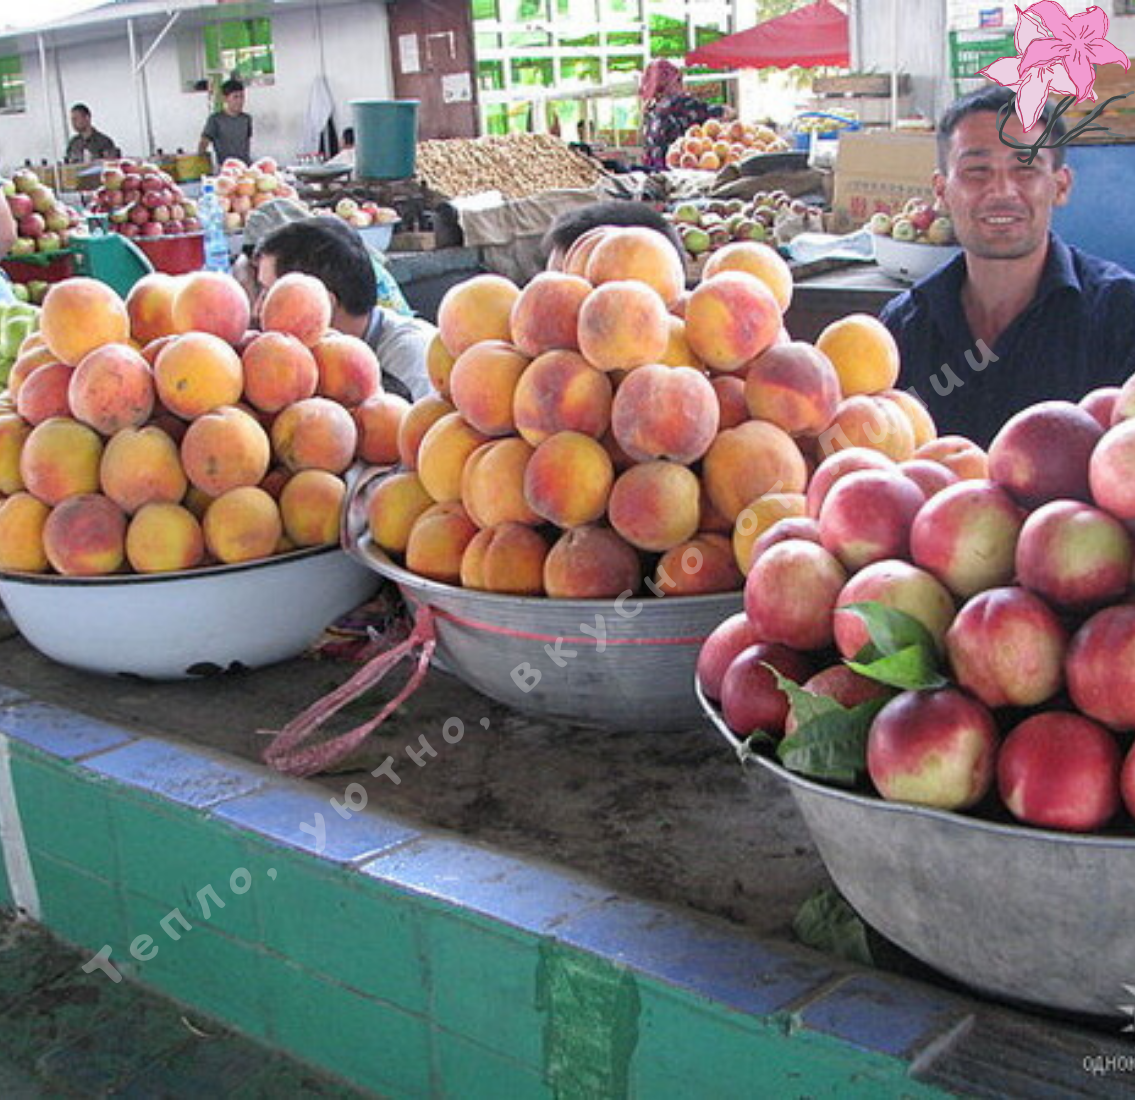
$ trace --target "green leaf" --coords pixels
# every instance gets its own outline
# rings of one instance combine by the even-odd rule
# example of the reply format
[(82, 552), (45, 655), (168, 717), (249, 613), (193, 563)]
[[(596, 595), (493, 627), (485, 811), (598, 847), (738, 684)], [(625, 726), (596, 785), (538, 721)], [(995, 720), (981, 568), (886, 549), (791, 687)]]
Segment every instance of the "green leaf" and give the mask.
[(874, 601), (866, 601), (841, 608), (858, 616), (866, 627), (871, 640), (848, 665), (859, 674), (890, 686), (908, 690), (922, 690), (942, 687), (948, 684), (939, 667), (940, 656), (933, 637), (922, 623), (906, 613)]
[(920, 645), (936, 651), (934, 640), (924, 625), (909, 614), (876, 601), (866, 601), (847, 605), (839, 609), (856, 614), (865, 625), (872, 642), (883, 656), (890, 655), (914, 645)]
[(834, 888), (824, 888), (806, 899), (799, 909), (793, 921), (793, 932), (803, 944), (846, 960), (873, 967), (875, 962), (870, 951), (865, 924), (855, 911)]
[[(847, 666), (862, 676), (890, 686), (906, 690), (931, 690), (947, 686), (948, 680), (937, 670), (937, 653), (931, 653), (919, 646), (910, 646), (892, 655), (877, 657), (867, 661), (846, 661)], [(868, 651), (866, 646), (858, 657), (863, 658)]]

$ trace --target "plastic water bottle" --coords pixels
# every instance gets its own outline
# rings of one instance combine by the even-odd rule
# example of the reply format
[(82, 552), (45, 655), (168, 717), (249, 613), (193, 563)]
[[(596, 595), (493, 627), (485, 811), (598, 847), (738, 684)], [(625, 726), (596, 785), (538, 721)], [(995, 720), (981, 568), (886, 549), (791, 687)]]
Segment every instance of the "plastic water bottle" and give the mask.
[(224, 228), (224, 216), (219, 204), (213, 180), (208, 180), (203, 183), (197, 206), (199, 220), (201, 224), (204, 236), (205, 269), (210, 271), (229, 272), (230, 268), (228, 244)]

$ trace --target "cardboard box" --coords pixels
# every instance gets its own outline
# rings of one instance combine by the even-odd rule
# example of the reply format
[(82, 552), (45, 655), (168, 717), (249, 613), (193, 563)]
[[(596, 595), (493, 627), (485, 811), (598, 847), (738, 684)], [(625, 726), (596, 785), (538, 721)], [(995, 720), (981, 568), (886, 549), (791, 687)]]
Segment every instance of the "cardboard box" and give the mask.
[(896, 213), (911, 197), (932, 196), (932, 178), (936, 163), (936, 138), (934, 134), (867, 130), (845, 133), (839, 139), (832, 206), (837, 232), (849, 232), (861, 226), (876, 212)]
[(1083, 134), (1075, 139), (1076, 143), (1085, 142), (1107, 142), (1119, 140), (1131, 140), (1135, 135), (1135, 95), (1130, 95), (1132, 88), (1131, 69), (1125, 70), (1117, 64), (1099, 65), (1093, 90), (1097, 100), (1073, 105), (1062, 117), (1070, 129), (1082, 122), (1091, 111), (1103, 104), (1111, 97), (1129, 95), (1128, 99), (1119, 99), (1105, 108), (1093, 124), (1107, 127), (1108, 133), (1096, 131)]

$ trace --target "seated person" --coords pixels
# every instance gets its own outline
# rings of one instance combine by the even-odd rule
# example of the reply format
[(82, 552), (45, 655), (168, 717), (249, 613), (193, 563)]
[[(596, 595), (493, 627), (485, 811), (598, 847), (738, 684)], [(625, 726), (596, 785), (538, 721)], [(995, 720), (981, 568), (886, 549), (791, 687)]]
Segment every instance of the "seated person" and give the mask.
[(345, 127), (342, 133), (342, 144), (340, 150), (335, 156), (328, 159), (325, 163), (332, 166), (349, 166), (353, 171), (356, 163), (354, 129), (350, 127)]
[[(880, 316), (898, 341), (902, 365), (899, 386), (913, 388), (930, 410), (943, 434), (964, 434), (986, 447), (1007, 418), (1028, 406), (1047, 399), (1077, 400), (1096, 387), (1121, 384), (1135, 369), (1135, 274), (1065, 243), (1051, 228), (1052, 209), (1069, 201), (1073, 179), (1062, 148), (1042, 150), (1030, 166), (1017, 161), (1017, 151), (1000, 140), (997, 111), (1011, 99), (1011, 90), (992, 85), (958, 101), (947, 110), (938, 129), (938, 166), (933, 185), (938, 202), (950, 215), (963, 253), (890, 302)], [(1052, 114), (1048, 107), (1036, 129), (1026, 136), (1016, 115), (1009, 114), (1005, 135), (1028, 145), (1037, 139)], [(1057, 119), (1050, 142), (1066, 132), (1063, 119)]]
[(669, 240), (683, 262), (686, 254), (677, 231), (664, 215), (645, 203), (627, 200), (612, 200), (594, 203), (565, 213), (556, 218), (543, 240), (543, 247), (548, 257), (546, 267), (557, 270), (570, 247), (583, 235), (593, 229), (604, 226), (623, 227), (643, 227), (656, 230)]
[(312, 217), (280, 226), (263, 238), (257, 246), (253, 258), (259, 289), (253, 309), (256, 314), (263, 294), (280, 276), (296, 270), (320, 279), (330, 292), (334, 306), (332, 328), (363, 339), (374, 349), (380, 363), (384, 390), (414, 401), (433, 392), (426, 368), (427, 350), (436, 330), (424, 320), (405, 316), (376, 305), (377, 285), (370, 253), (355, 229), (336, 217)]

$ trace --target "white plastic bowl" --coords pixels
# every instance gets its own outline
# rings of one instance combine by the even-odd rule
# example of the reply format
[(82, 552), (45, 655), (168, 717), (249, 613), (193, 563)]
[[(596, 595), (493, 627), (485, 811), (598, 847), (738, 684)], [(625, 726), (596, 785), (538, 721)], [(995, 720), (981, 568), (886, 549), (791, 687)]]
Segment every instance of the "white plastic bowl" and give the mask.
[(954, 245), (943, 246), (916, 242), (903, 242), (881, 234), (875, 234), (874, 239), (876, 261), (883, 271), (894, 278), (911, 283), (918, 281), (955, 257), (961, 250), (960, 246)]
[(60, 663), (96, 673), (162, 680), (186, 679), (243, 668), (255, 668), (294, 657), (318, 637), (325, 626), (368, 599), (377, 586), (377, 577), (336, 547), (320, 547), (247, 563), (166, 574), (80, 578), (0, 572), (0, 595), (15, 625), (34, 648)]

